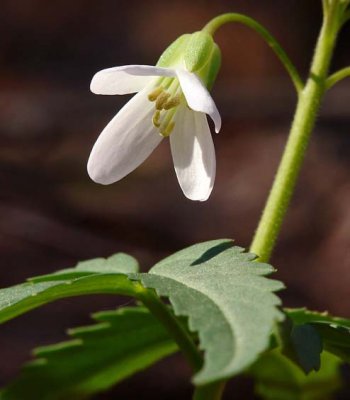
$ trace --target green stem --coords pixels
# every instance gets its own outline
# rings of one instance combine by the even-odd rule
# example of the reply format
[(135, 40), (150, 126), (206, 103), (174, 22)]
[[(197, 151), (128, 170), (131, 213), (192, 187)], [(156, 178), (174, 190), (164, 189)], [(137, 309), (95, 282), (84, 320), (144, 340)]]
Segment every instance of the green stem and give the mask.
[(328, 1), (329, 0), (322, 0), (323, 12), (323, 13), (325, 16), (327, 12), (328, 13), (329, 6)]
[(252, 29), (259, 34), (272, 49), (280, 60), (289, 74), (297, 92), (300, 93), (304, 86), (304, 84), (296, 68), (282, 47), (279, 43), (269, 31), (263, 26), (253, 19), (249, 17), (242, 14), (234, 13), (228, 13), (219, 16), (211, 20), (208, 24), (204, 26), (203, 30), (212, 35), (215, 33), (218, 28), (227, 23), (233, 22), (237, 22), (245, 25)]
[(317, 43), (313, 60), (307, 82), (299, 97), (289, 137), (270, 193), (251, 246), (250, 251), (258, 255), (261, 261), (268, 261), (275, 245), (284, 218), (288, 207), (305, 154), (309, 140), (326, 87), (326, 82), (329, 66), (334, 48), (339, 27), (339, 5), (337, 1), (329, 4), (328, 12), (325, 17)]
[(337, 83), (345, 78), (350, 77), (350, 67), (346, 67), (334, 73), (326, 79), (326, 86), (327, 90), (334, 86)]
[(194, 370), (197, 371), (203, 366), (203, 360), (202, 356), (188, 331), (185, 328), (173, 314), (171, 311), (152, 290), (144, 288), (141, 284), (134, 284), (137, 291), (137, 297), (151, 312), (163, 325), (176, 343), (177, 343), (180, 349)]

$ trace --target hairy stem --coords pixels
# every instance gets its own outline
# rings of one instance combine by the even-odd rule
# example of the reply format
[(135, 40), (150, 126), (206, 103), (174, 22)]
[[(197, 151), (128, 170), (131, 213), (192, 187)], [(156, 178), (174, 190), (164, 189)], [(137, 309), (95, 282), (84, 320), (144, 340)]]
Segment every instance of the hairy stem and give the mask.
[(305, 154), (309, 140), (326, 87), (326, 81), (330, 62), (333, 52), (339, 27), (339, 19), (334, 16), (338, 14), (338, 3), (331, 4), (325, 17), (317, 43), (313, 60), (307, 82), (299, 97), (293, 122), (288, 140), (269, 196), (251, 246), (250, 251), (258, 255), (260, 261), (268, 261), (275, 245), (284, 218), (288, 207)]
[(303, 88), (304, 84), (296, 68), (280, 44), (268, 30), (263, 26), (253, 19), (245, 15), (236, 13), (228, 13), (219, 16), (211, 20), (208, 24), (204, 26), (203, 31), (205, 31), (212, 35), (215, 33), (218, 28), (227, 23), (233, 22), (237, 22), (247, 26), (259, 34), (272, 49), (280, 60), (288, 73), (296, 89), (297, 93), (300, 93)]

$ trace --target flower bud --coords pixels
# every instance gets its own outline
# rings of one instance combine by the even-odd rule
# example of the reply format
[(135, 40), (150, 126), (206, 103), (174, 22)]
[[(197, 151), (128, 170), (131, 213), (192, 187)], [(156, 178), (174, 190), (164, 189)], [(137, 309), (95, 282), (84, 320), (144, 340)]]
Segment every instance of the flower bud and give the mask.
[(201, 79), (207, 88), (211, 89), (221, 64), (221, 55), (220, 50), (210, 34), (202, 31), (199, 31), (192, 34), (184, 34), (174, 41), (164, 52), (158, 61), (157, 66), (172, 68), (184, 67), (187, 71), (196, 73)]

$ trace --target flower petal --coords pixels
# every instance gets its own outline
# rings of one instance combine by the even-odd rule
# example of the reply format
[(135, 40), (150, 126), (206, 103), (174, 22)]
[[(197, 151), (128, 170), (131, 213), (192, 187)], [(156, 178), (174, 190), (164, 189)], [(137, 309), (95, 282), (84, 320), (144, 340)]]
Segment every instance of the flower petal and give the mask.
[(175, 170), (180, 185), (186, 197), (192, 200), (196, 200), (203, 201), (207, 200), (212, 190), (215, 178), (216, 167), (215, 152), (211, 134), (205, 114), (193, 111), (184, 106), (177, 112), (174, 130), (170, 136), (171, 149)]
[(221, 130), (221, 117), (217, 108), (208, 90), (203, 84), (198, 76), (194, 73), (189, 72), (183, 69), (177, 69), (176, 73), (187, 102), (190, 108), (191, 108), (195, 111), (203, 112), (209, 115), (213, 121), (215, 125), (215, 130), (217, 134)]
[(90, 89), (94, 94), (115, 95), (119, 95), (138, 92), (144, 88), (153, 80), (155, 76), (175, 76), (175, 71), (170, 69), (151, 66), (137, 65), (129, 65), (125, 66), (110, 68), (102, 70), (96, 73), (91, 82)]
[(152, 115), (154, 111), (154, 106), (147, 98), (147, 90), (143, 90), (134, 96), (118, 113), (105, 128), (98, 138), (91, 152), (88, 162), (87, 168), (91, 179), (98, 183), (105, 184), (109, 184), (117, 181), (123, 178), (141, 164), (147, 158), (157, 145), (161, 142), (162, 138), (152, 123)]

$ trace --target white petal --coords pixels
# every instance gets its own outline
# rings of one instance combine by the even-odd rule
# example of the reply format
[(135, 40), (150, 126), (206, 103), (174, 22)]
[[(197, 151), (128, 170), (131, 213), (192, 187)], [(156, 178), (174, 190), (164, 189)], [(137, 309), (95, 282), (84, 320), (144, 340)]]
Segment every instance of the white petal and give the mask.
[(186, 197), (192, 200), (204, 201), (208, 199), (214, 184), (216, 168), (215, 151), (208, 123), (205, 114), (193, 111), (184, 106), (177, 112), (174, 130), (170, 136), (171, 150), (177, 177), (180, 185)]
[(124, 66), (105, 69), (100, 71), (95, 74), (91, 82), (90, 89), (94, 94), (115, 95), (119, 95), (138, 92), (144, 88), (153, 80), (155, 76), (175, 76), (175, 71), (170, 69), (151, 66), (135, 65), (127, 65), (129, 66)]
[(172, 77), (176, 76), (176, 72), (174, 69), (161, 67), (145, 65), (127, 65), (129, 66), (125, 66), (129, 74), (133, 75), (144, 76), (163, 76)]
[(118, 113), (105, 128), (98, 138), (91, 152), (88, 162), (88, 172), (90, 176), (95, 182), (103, 184), (109, 184), (118, 181), (128, 174), (141, 164), (150, 154), (162, 139), (157, 130), (152, 123), (152, 117), (154, 110), (154, 104), (147, 99), (147, 90), (143, 90), (132, 98)]
[(220, 131), (221, 127), (221, 117), (215, 104), (207, 89), (196, 74), (187, 71), (183, 69), (177, 69), (176, 72), (178, 78), (183, 92), (189, 107), (196, 111), (202, 112), (208, 114), (211, 118), (215, 125), (215, 130), (217, 134)]

